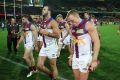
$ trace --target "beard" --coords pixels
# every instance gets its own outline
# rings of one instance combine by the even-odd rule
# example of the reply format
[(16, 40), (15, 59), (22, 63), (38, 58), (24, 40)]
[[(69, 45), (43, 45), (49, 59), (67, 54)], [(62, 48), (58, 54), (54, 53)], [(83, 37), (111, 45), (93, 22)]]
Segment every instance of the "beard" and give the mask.
[(48, 16), (48, 12), (41, 15), (43, 15), (43, 18), (47, 16)]

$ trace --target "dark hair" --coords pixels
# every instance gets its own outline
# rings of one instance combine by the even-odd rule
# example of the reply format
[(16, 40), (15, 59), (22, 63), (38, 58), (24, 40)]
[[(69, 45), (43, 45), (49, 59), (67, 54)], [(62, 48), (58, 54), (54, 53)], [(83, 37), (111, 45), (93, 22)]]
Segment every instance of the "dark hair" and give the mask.
[(95, 15), (91, 14), (90, 16), (91, 18), (95, 18)]
[(44, 6), (48, 7), (48, 10), (52, 12), (53, 10), (52, 6), (51, 6), (47, 4), (43, 6), (46, 7)]
[(30, 15), (24, 14), (26, 15), (22, 15), (22, 19), (23, 17), (27, 18), (30, 22), (33, 22), (33, 20)]
[(88, 13), (86, 14), (90, 15), (90, 13), (86, 11), (86, 12), (83, 13)]

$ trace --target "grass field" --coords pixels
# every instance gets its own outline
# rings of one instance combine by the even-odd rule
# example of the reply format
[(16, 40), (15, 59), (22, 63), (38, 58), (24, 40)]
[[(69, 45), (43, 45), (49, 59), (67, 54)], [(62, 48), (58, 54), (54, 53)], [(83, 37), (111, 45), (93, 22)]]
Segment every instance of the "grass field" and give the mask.
[[(101, 48), (99, 58), (101, 62), (99, 66), (95, 72), (90, 73), (90, 76), (88, 80), (120, 80), (120, 35), (117, 34), (117, 30), (116, 30), (117, 25), (104, 25), (100, 27), (101, 37)], [(24, 49), (23, 50), (23, 45), (21, 45), (19, 51), (17, 55), (14, 54), (10, 55), (7, 54), (8, 50), (7, 52), (7, 34), (6, 30), (4, 31), (3, 32), (0, 28), (0, 80), (49, 80), (48, 76), (40, 72), (40, 73), (35, 74), (29, 78), (26, 78), (27, 72), (28, 71), (27, 68), (26, 64), (22, 58)], [(67, 50), (62, 50), (61, 56), (59, 60), (58, 68), (60, 80), (74, 80), (74, 78), (71, 69), (68, 65), (68, 55), (69, 55)], [(34, 52), (35, 60), (37, 60), (38, 53), (36, 52)], [(49, 68), (48, 62), (47, 60), (46, 64)]]

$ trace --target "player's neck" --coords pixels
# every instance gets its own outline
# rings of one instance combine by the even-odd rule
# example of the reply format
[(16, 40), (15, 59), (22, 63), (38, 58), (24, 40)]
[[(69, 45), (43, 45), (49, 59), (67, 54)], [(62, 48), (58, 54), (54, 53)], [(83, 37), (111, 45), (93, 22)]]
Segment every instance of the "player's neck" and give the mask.
[(77, 26), (78, 25), (82, 22), (82, 19), (80, 17), (77, 22)]
[(10, 24), (14, 26), (15, 24), (16, 23), (12, 23)]
[(64, 22), (64, 19), (62, 19), (61, 22)]
[(26, 24), (29, 24), (31, 22), (27, 21)]
[(49, 14), (43, 18), (45, 19), (43, 20), (47, 20), (52, 17), (51, 16), (50, 14)]

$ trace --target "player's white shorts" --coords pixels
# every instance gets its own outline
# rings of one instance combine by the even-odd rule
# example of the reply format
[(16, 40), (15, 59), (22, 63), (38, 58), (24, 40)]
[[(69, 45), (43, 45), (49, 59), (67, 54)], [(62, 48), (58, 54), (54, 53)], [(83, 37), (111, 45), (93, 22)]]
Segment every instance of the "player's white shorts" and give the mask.
[(46, 56), (50, 59), (55, 58), (57, 58), (58, 45), (54, 43), (45, 47), (43, 45), (39, 53), (39, 56)]
[(80, 58), (76, 58), (76, 56), (73, 56), (72, 63), (72, 69), (79, 69), (79, 71), (84, 73), (88, 72), (89, 66), (92, 60), (92, 55), (90, 54), (86, 54), (88, 55), (82, 55), (78, 57)]
[(34, 44), (32, 43), (28, 43), (24, 44), (25, 49), (34, 49)]
[(71, 41), (71, 38), (69, 34), (64, 40), (63, 42), (59, 41), (63, 38), (59, 38), (59, 40), (58, 44), (62, 44), (69, 45)]
[(37, 41), (42, 41), (42, 36), (40, 34), (37, 38)]

